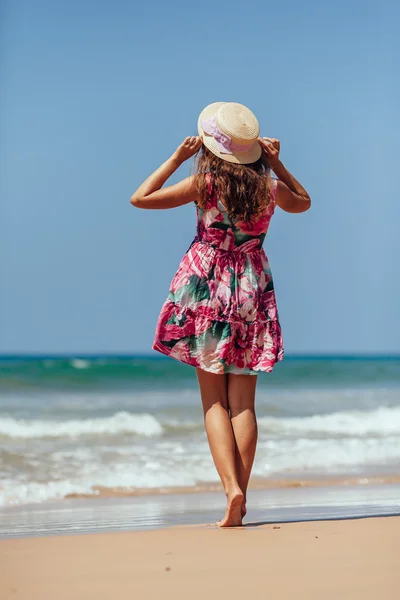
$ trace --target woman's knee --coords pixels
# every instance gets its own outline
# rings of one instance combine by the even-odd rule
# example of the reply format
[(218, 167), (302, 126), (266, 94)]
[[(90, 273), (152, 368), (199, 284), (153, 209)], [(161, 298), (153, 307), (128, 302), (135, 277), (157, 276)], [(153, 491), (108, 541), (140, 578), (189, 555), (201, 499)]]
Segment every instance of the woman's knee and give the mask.
[(227, 400), (210, 399), (206, 399), (206, 400), (202, 402), (204, 415), (209, 414), (207, 413), (211, 414), (216, 411), (220, 411), (221, 409), (227, 412), (228, 414), (228, 404)]
[(251, 413), (255, 414), (254, 397), (252, 400), (248, 398), (244, 398), (237, 400), (236, 398), (232, 403), (228, 396), (228, 406), (230, 413), (231, 419), (247, 411), (251, 412)]

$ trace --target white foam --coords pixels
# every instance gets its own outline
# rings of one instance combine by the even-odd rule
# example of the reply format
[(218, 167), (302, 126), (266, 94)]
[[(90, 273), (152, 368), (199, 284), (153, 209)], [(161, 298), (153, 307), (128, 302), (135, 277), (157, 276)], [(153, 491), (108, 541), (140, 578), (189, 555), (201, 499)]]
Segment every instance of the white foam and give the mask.
[(125, 412), (119, 412), (110, 417), (91, 419), (61, 421), (16, 419), (9, 417), (0, 418), (0, 436), (23, 439), (70, 437), (75, 437), (85, 435), (113, 435), (121, 433), (130, 433), (145, 436), (156, 436), (162, 434), (163, 430), (162, 426), (154, 416), (145, 413), (139, 414), (132, 414)]
[[(161, 421), (149, 413), (129, 413), (125, 411), (120, 411), (109, 417), (61, 421), (40, 419), (16, 419), (12, 417), (0, 417), (0, 436), (19, 439), (29, 439), (67, 437), (75, 437), (87, 435), (113, 435), (121, 433), (129, 433), (144, 436), (158, 436), (169, 429), (188, 432), (196, 430), (202, 431), (203, 425), (201, 421), (193, 421), (186, 418), (180, 419), (173, 419), (167, 418)], [(347, 411), (304, 417), (261, 417), (259, 421), (260, 431), (274, 435), (288, 435), (297, 437), (311, 435), (336, 435), (344, 437), (353, 436), (375, 436), (400, 435), (400, 407), (381, 407), (371, 411)]]
[(90, 364), (91, 363), (87, 360), (81, 359), (72, 359), (70, 362), (71, 366), (76, 369), (85, 369), (89, 368)]
[(265, 417), (259, 419), (259, 424), (262, 429), (274, 433), (286, 433), (299, 435), (316, 434), (334, 434), (344, 436), (348, 435), (363, 436), (370, 435), (374, 436), (389, 435), (400, 435), (400, 407), (387, 408), (381, 407), (371, 411), (345, 411), (321, 415), (317, 415), (306, 417), (287, 418)]
[(46, 500), (62, 498), (69, 494), (75, 493), (88, 494), (93, 493), (92, 487), (85, 482), (79, 481), (72, 481), (65, 480), (61, 481), (55, 481), (46, 483), (34, 482), (21, 482), (3, 481), (3, 489), (0, 488), (0, 506), (18, 505), (20, 504), (45, 502)]
[(364, 468), (369, 468), (377, 472), (384, 466), (393, 465), (392, 471), (396, 472), (400, 463), (400, 439), (396, 436), (392, 436), (385, 439), (379, 438), (372, 439), (364, 438), (344, 438), (306, 439), (308, 438), (263, 441), (259, 444), (255, 466), (255, 475), (266, 476), (276, 473), (284, 473), (290, 471), (300, 473), (310, 471), (328, 473), (355, 473)]
[(129, 469), (128, 465), (118, 464), (112, 469), (102, 469), (91, 467), (82, 469), (82, 473), (80, 477), (48, 482), (3, 480), (0, 490), (0, 506), (14, 505), (43, 502), (49, 500), (60, 499), (70, 494), (87, 494), (96, 495), (95, 487), (132, 489), (139, 488), (152, 488), (178, 486), (194, 486), (197, 480), (211, 481), (216, 480), (216, 476), (210, 467), (203, 470), (199, 467), (196, 474), (188, 470), (180, 472), (168, 472), (163, 464), (149, 461), (144, 468)]
[[(63, 497), (68, 494), (77, 493), (93, 494), (96, 487), (145, 488), (180, 486), (191, 486), (197, 483), (219, 481), (205, 438), (197, 441), (166, 441), (164, 437), (145, 442), (115, 446), (78, 446), (48, 453), (46, 470), (21, 473), (3, 480), (0, 485), (0, 505), (40, 502)], [(284, 478), (286, 473), (306, 477), (308, 473), (340, 474), (379, 473), (382, 466), (388, 472), (397, 472), (400, 464), (400, 445), (398, 436), (388, 436), (384, 438), (331, 438), (319, 439), (279, 437), (273, 439), (261, 434), (253, 473), (258, 476)], [(42, 480), (48, 476), (48, 483)]]

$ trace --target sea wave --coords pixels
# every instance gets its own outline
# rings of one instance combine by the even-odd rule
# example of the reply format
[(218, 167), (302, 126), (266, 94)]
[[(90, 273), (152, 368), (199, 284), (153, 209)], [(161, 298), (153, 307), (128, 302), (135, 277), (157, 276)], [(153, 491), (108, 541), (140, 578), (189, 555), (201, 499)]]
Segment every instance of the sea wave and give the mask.
[[(149, 449), (141, 449), (134, 445), (118, 448), (110, 455), (107, 448), (92, 447), (88, 448), (75, 447), (63, 452), (58, 451), (48, 454), (47, 464), (38, 469), (32, 470), (32, 459), (0, 454), (0, 469), (4, 474), (0, 483), (0, 506), (38, 502), (79, 494), (99, 495), (102, 489), (128, 491), (133, 494), (139, 490), (162, 489), (197, 486), (212, 483), (218, 483), (218, 477), (205, 439), (197, 443), (182, 444), (179, 452), (175, 451), (177, 443), (154, 439)], [(315, 479), (319, 477), (393, 477), (399, 472), (400, 458), (400, 445), (398, 436), (389, 436), (383, 439), (354, 438), (340, 439), (288, 439), (260, 440), (253, 471), (253, 475), (266, 481), (277, 480), (290, 482), (294, 479)], [(13, 468), (8, 470), (5, 461)]]
[(110, 417), (65, 421), (16, 419), (11, 417), (0, 418), (0, 436), (23, 439), (53, 438), (66, 437), (109, 435), (128, 433), (144, 436), (156, 436), (162, 434), (163, 428), (157, 419), (150, 414), (132, 414), (121, 411)]
[(90, 367), (90, 361), (83, 359), (74, 359), (70, 361), (71, 366), (76, 369), (86, 369)]
[[(87, 418), (70, 420), (18, 419), (11, 417), (0, 417), (0, 436), (15, 439), (30, 439), (90, 436), (112, 436), (120, 434), (128, 434), (147, 437), (157, 437), (163, 434), (176, 435), (204, 430), (202, 420), (192, 420), (155, 416), (149, 413), (130, 413), (126, 411), (120, 411), (111, 416), (99, 418)], [(299, 437), (316, 436), (314, 435), (349, 437), (368, 436), (377, 437), (391, 435), (400, 435), (400, 407), (382, 407), (369, 411), (344, 411), (326, 414), (301, 417), (277, 417), (267, 416), (259, 418), (259, 426), (262, 433), (275, 437), (281, 435)]]
[(347, 436), (367, 436), (400, 435), (400, 407), (380, 407), (371, 411), (345, 411), (327, 414), (304, 417), (279, 418), (273, 417), (264, 417), (259, 420), (260, 428), (271, 433), (280, 433), (301, 435), (324, 434)]

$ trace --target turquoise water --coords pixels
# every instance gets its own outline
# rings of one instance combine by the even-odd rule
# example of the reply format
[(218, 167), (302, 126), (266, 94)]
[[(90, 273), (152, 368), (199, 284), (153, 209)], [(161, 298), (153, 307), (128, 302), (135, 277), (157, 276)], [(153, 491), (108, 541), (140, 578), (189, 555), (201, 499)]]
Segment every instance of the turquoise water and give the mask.
[[(153, 356), (77, 356), (28, 357), (20, 356), (0, 357), (0, 390), (16, 388), (42, 388), (104, 387), (144, 386), (148, 387), (184, 385), (196, 385), (195, 370), (191, 367), (165, 357)], [(259, 383), (275, 387), (314, 387), (320, 385), (324, 387), (392, 385), (400, 387), (400, 357), (287, 357), (282, 364), (277, 364), (272, 374), (260, 374)]]
[[(151, 488), (198, 484), (218, 480), (208, 449), (194, 368), (164, 357), (53, 356), (49, 357), (1, 357), (0, 365), (0, 504), (22, 503), (63, 497), (71, 493), (93, 493), (98, 487)], [(259, 423), (259, 443), (254, 469), (255, 475), (266, 478), (342, 474), (356, 476), (371, 473), (397, 473), (400, 466), (400, 358), (303, 357), (288, 358), (276, 367), (272, 374), (261, 374), (258, 379), (257, 408)]]

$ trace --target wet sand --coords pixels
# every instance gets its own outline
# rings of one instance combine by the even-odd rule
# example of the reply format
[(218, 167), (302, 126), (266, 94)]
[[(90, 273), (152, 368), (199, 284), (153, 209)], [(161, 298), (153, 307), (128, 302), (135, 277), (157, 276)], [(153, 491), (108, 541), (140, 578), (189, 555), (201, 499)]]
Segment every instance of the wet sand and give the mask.
[(256, 525), (235, 529), (220, 530), (214, 526), (191, 526), (145, 531), (12, 539), (0, 541), (0, 599), (5, 600), (85, 600), (92, 598), (107, 600), (112, 598), (145, 600), (159, 599), (216, 599), (271, 598), (279, 600), (305, 599), (396, 600), (400, 597), (400, 517), (381, 517), (352, 520), (321, 521)]

